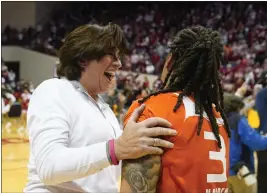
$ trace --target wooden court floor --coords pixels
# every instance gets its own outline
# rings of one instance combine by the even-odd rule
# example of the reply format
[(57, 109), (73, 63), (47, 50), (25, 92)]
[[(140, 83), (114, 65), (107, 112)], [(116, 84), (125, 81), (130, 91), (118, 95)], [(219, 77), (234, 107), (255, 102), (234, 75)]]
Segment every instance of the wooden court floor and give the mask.
[(26, 130), (26, 122), (25, 118), (15, 118), (17, 119), (12, 118), (2, 117), (2, 192), (5, 193), (11, 192), (16, 193), (22, 192), (24, 187), (27, 182), (27, 168), (29, 153), (29, 145)]

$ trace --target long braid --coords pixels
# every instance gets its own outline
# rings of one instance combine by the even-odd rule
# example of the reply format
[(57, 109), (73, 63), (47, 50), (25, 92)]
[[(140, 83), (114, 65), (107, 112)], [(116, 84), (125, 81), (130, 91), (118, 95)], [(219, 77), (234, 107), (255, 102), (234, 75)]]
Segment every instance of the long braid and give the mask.
[(219, 135), (219, 128), (216, 121), (215, 117), (213, 115), (212, 109), (208, 101), (208, 104), (207, 102), (204, 106), (204, 108), (207, 113), (209, 119), (212, 126), (212, 130), (218, 143), (218, 147), (221, 148), (221, 141)]
[(183, 92), (179, 94), (177, 101), (173, 109), (173, 112), (177, 112), (176, 111), (180, 106), (182, 103), (183, 98), (185, 95), (185, 93)]
[[(169, 79), (171, 75), (173, 72), (173, 70), (180, 61), (187, 61), (186, 59), (186, 57), (190, 57), (191, 52), (182, 57), (180, 57), (178, 61), (173, 64), (165, 79), (165, 80), (160, 88), (160, 90), (163, 90), (169, 81), (170, 83), (175, 82), (176, 76), (172, 76), (170, 80)], [(191, 60), (194, 57), (194, 54), (193, 57), (191, 56)], [(178, 70), (182, 69), (183, 68), (178, 68)], [(190, 60), (188, 61), (189, 63), (190, 61)]]
[(183, 57), (182, 57), (176, 61), (174, 61), (174, 65), (178, 67), (176, 71), (174, 68), (174, 76), (176, 72), (177, 73), (181, 75), (179, 78), (182, 79), (184, 79), (184, 73), (185, 69), (187, 66), (189, 64), (195, 59), (198, 54), (199, 53), (193, 53), (195, 52), (191, 51), (188, 53)]
[(201, 53), (198, 65), (196, 68), (195, 76), (194, 81), (194, 83), (196, 83), (200, 81), (201, 83), (203, 78), (201, 75), (202, 75), (204, 70), (205, 70), (205, 59), (207, 54), (205, 50), (203, 53)]
[(213, 72), (216, 75), (212, 77), (212, 81), (214, 82), (215, 86), (214, 85), (213, 90), (212, 92), (214, 96), (214, 98), (213, 102), (214, 102), (216, 106), (215, 107), (217, 112), (219, 111), (219, 107), (221, 99), (220, 93), (219, 90), (220, 82), (219, 82), (217, 77), (218, 75), (216, 70), (214, 67)]
[(197, 135), (200, 135), (201, 130), (203, 122), (203, 116), (204, 110), (202, 105), (200, 105), (200, 112), (199, 116), (200, 114), (198, 125), (197, 131)]
[(226, 117), (225, 113), (221, 107), (220, 105), (219, 107), (219, 111), (224, 122), (225, 127), (229, 138), (230, 136), (231, 138), (231, 133), (229, 124)]
[(224, 97), (223, 95), (224, 95), (221, 83), (220, 82), (219, 75), (216, 77), (217, 79), (219, 89), (220, 97), (220, 105), (223, 109), (225, 107), (222, 105), (224, 105), (223, 101)]
[[(210, 76), (212, 72), (213, 68), (213, 57), (211, 53), (209, 53), (208, 56), (207, 62), (206, 73), (205, 71), (206, 76)], [(205, 87), (206, 85), (211, 83), (211, 77), (205, 77), (205, 78), (202, 84), (202, 87)], [(211, 89), (212, 87), (214, 85), (211, 85)]]
[(177, 102), (173, 109), (173, 112), (177, 112), (176, 111), (180, 106), (181, 105), (183, 100), (182, 100), (184, 96), (188, 95), (189, 94), (191, 90), (193, 85), (191, 80), (187, 85), (183, 92), (180, 94), (179, 95), (178, 100), (177, 98)]
[[(186, 59), (179, 64), (178, 62), (180, 61), (174, 62), (174, 65), (180, 64), (179, 65), (178, 69), (173, 71), (173, 74), (170, 80), (170, 87), (177, 86), (177, 84), (184, 82), (185, 77), (184, 76), (184, 71), (186, 67), (187, 69), (187, 65), (191, 62), (196, 59), (196, 57), (200, 54), (196, 53), (192, 55), (187, 54), (185, 58), (183, 59)], [(179, 75), (179, 76), (176, 75), (180, 74)]]
[[(214, 93), (218, 93), (216, 96), (216, 98), (219, 99), (215, 101), (216, 109), (218, 113), (219, 111), (224, 122), (225, 127), (227, 132), (227, 135), (230, 137), (231, 136), (230, 127), (227, 121), (226, 115), (225, 114), (223, 110), (221, 109), (223, 109), (222, 104), (223, 106), (223, 93), (220, 82), (218, 73), (217, 72), (217, 76), (214, 78), (217, 80), (215, 80), (217, 87), (219, 91)], [(218, 95), (219, 93), (219, 96), (217, 96)]]
[[(164, 81), (160, 88), (160, 90), (164, 89), (167, 84), (167, 81)], [(167, 75), (165, 79), (168, 80), (170, 77), (172, 73), (172, 71), (170, 70)]]
[[(230, 127), (227, 121), (226, 115), (225, 114), (223, 110), (222, 109), (224, 108), (223, 103), (224, 105), (223, 100), (224, 100), (223, 93), (224, 95), (220, 80), (220, 77), (218, 71), (215, 71), (216, 76), (214, 76), (215, 78), (215, 82), (216, 82), (219, 93), (218, 100), (217, 100), (218, 102), (214, 105), (216, 105), (216, 109), (219, 113), (220, 112), (222, 118), (224, 122), (225, 127), (229, 138), (230, 137), (231, 137)], [(219, 67), (218, 63), (219, 64), (220, 62), (220, 58), (218, 57), (215, 58), (217, 59), (216, 62)]]
[(213, 103), (216, 107), (216, 111), (220, 113), (224, 122), (225, 129), (230, 137), (230, 131), (223, 108), (223, 93), (218, 70), (223, 58), (223, 46), (221, 42), (219, 33), (210, 29), (199, 26), (186, 29), (183, 30), (176, 35), (170, 46), (170, 51), (172, 55), (172, 60), (171, 58), (172, 65), (160, 89), (156, 92), (149, 95), (138, 101), (139, 103), (143, 103), (151, 97), (163, 93), (180, 91), (177, 101), (173, 109), (174, 113), (183, 104), (183, 97), (192, 95), (195, 99), (195, 110), (196, 114), (199, 114), (199, 119), (197, 127), (197, 135), (200, 135), (203, 122), (204, 113), (206, 112), (219, 147), (221, 148), (221, 140), (219, 134), (219, 127), (213, 112)]
[[(196, 114), (199, 114), (199, 119), (197, 131), (197, 135), (200, 135), (201, 128), (203, 123), (203, 114), (202, 97), (200, 96), (200, 92), (195, 92), (195, 110)], [(194, 84), (195, 84), (199, 81), (201, 82), (203, 78), (202, 78), (201, 74), (203, 73), (205, 65), (204, 65), (206, 54), (206, 52), (203, 52), (200, 56), (199, 63), (196, 69), (195, 77), (194, 80)]]

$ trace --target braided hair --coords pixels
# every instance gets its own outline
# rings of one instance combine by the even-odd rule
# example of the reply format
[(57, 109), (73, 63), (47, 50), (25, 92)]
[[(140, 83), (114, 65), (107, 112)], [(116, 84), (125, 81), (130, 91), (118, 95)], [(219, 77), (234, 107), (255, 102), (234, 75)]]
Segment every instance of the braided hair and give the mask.
[(218, 147), (221, 148), (221, 140), (219, 136), (219, 128), (213, 113), (212, 105), (214, 104), (216, 109), (221, 115), (224, 122), (225, 128), (228, 135), (230, 138), (230, 130), (223, 108), (223, 92), (218, 71), (223, 59), (223, 46), (221, 42), (220, 34), (216, 31), (200, 26), (195, 26), (197, 27), (188, 28), (181, 31), (175, 36), (173, 41), (170, 45), (170, 52), (172, 55), (172, 65), (161, 87), (158, 91), (151, 94), (138, 101), (139, 103), (143, 103), (152, 96), (155, 96), (162, 93), (181, 91), (179, 95), (176, 103), (173, 109), (174, 113), (181, 106), (184, 96), (189, 96), (194, 94), (195, 101), (195, 111), (199, 116), (199, 120), (197, 130), (197, 135), (199, 135), (203, 124), (203, 113), (206, 112), (211, 123), (212, 129), (218, 143)]

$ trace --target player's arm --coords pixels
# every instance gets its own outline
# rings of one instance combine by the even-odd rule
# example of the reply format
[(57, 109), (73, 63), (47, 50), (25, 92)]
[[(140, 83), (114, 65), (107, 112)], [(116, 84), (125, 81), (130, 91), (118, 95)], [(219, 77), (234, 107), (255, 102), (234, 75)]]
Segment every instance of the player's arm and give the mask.
[[(158, 155), (148, 155), (146, 156), (138, 159), (130, 160), (123, 160), (122, 163), (122, 173), (121, 188), (120, 192), (123, 193), (133, 193), (140, 192), (144, 193), (148, 192), (151, 193), (156, 192), (156, 189), (160, 174), (161, 168), (161, 157)], [(153, 116), (151, 111), (150, 111), (146, 108), (141, 116), (140, 116), (138, 121), (142, 121), (148, 118)], [(138, 105), (138, 103), (134, 102), (128, 111), (125, 119), (124, 124), (126, 124), (127, 120), (130, 116), (133, 111)]]
[(147, 155), (147, 156), (134, 160), (124, 160), (122, 163), (122, 172), (121, 193), (135, 193), (140, 192), (145, 193), (149, 192), (150, 193), (156, 192), (156, 189), (159, 178), (161, 166), (161, 160), (160, 156), (156, 155)]

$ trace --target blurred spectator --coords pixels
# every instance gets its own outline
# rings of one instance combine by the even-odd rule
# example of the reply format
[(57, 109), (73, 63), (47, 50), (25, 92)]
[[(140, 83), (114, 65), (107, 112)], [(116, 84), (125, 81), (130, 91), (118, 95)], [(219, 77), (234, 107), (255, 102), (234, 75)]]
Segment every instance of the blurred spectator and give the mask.
[(8, 113), (11, 107), (16, 101), (16, 99), (14, 95), (10, 93), (5, 89), (2, 88), (2, 114), (4, 115)]
[[(10, 111), (12, 106), (16, 104), (16, 105), (20, 105), (19, 110), (22, 106), (22, 112), (26, 113), (31, 95), (31, 94), (34, 90), (34, 88), (32, 83), (33, 82), (20, 80), (21, 81), (16, 82), (16, 73), (11, 70), (9, 70), (2, 58), (2, 71), (1, 75), (2, 83), (1, 81), (2, 97), (2, 114), (7, 116)], [(21, 111), (20, 113), (17, 114), (21, 114)]]
[[(263, 150), (267, 150), (267, 137), (262, 136), (255, 130), (251, 128), (248, 122), (246, 117), (242, 116), (239, 112), (243, 108), (244, 104), (241, 98), (234, 95), (226, 93), (224, 99), (224, 103), (225, 111), (231, 129), (230, 150), (230, 176), (228, 179), (230, 192), (235, 193), (256, 193), (256, 180), (254, 175), (255, 173), (254, 156), (253, 151)], [(243, 173), (245, 169), (247, 172)]]
[(16, 44), (50, 54), (54, 54), (64, 40), (64, 36), (71, 30), (79, 25), (89, 23), (104, 23), (108, 21), (116, 22), (121, 25), (128, 43), (130, 51), (123, 60), (123, 70), (154, 74), (159, 74), (163, 65), (165, 56), (168, 51), (167, 44), (178, 30), (185, 27), (198, 24), (215, 28), (221, 33), (222, 40), (225, 44), (224, 50), (225, 54), (225, 66), (229, 66), (229, 70), (225, 71), (222, 76), (228, 76), (229, 72), (231, 77), (224, 77), (228, 79), (224, 86), (226, 89), (231, 90), (238, 88), (243, 82), (247, 72), (246, 66), (251, 66), (255, 74), (259, 74), (266, 58), (267, 51), (267, 19), (266, 4), (258, 2), (250, 3), (252, 2), (203, 2), (195, 4), (176, 2), (171, 4), (163, 2), (144, 3), (132, 2), (123, 3), (105, 2), (105, 5), (99, 6), (100, 3), (86, 3), (68, 3), (72, 10), (56, 12), (47, 24), (40, 25), (19, 31), (9, 26), (4, 29), (2, 35), (2, 44)]
[(21, 95), (21, 101), (22, 99), (21, 103), (22, 105), (22, 110), (24, 110), (26, 112), (28, 108), (29, 100), (30, 102), (31, 93), (29, 89), (30, 88), (24, 88), (23, 93)]

